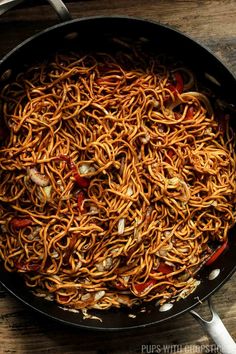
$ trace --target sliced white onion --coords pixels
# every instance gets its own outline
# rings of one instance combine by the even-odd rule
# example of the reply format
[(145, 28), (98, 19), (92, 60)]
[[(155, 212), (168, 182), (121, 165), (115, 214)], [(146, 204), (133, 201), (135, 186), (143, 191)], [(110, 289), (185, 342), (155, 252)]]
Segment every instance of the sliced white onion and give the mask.
[(208, 98), (203, 94), (198, 92), (192, 91), (188, 91), (190, 92), (183, 93), (179, 96), (181, 96), (181, 99), (179, 99), (169, 105), (168, 108), (172, 111), (179, 105), (183, 102), (183, 99), (188, 98), (194, 97), (204, 104), (207, 111), (212, 117), (213, 113), (213, 109), (211, 104)]
[(124, 171), (125, 157), (122, 157), (120, 160), (120, 168), (119, 173), (122, 177)]
[(157, 255), (160, 256), (164, 257), (168, 255), (167, 254), (169, 250), (164, 247), (162, 247), (158, 250), (160, 251), (157, 251)]
[(173, 306), (173, 304), (171, 303), (167, 303), (165, 304), (161, 306), (160, 305), (159, 311), (161, 312), (165, 312), (170, 310)]
[(123, 218), (121, 218), (118, 223), (118, 234), (121, 235), (124, 233), (125, 227), (125, 219)]
[(175, 267), (175, 264), (169, 261), (165, 261), (166, 264), (170, 266)]
[(56, 182), (59, 187), (60, 191), (63, 192), (64, 192), (64, 188), (62, 184), (62, 182), (63, 181), (59, 180)]
[(131, 186), (129, 186), (126, 193), (127, 196), (132, 196), (134, 194), (133, 190)]
[[(83, 318), (84, 320), (87, 319), (100, 320), (98, 321), (103, 322), (101, 318), (87, 313), (87, 309), (82, 309), (81, 311), (83, 315)], [(100, 309), (100, 307), (96, 306), (96, 305), (95, 303), (94, 308), (96, 308)], [(69, 309), (69, 311), (71, 311), (74, 309)], [(74, 311), (78, 312), (77, 310)]]
[(95, 301), (99, 301), (103, 296), (104, 298), (105, 292), (106, 291), (99, 291), (95, 293), (94, 298)]
[(204, 74), (206, 78), (207, 79), (213, 83), (218, 86), (221, 86), (221, 84), (216, 78), (209, 74), (210, 73), (205, 72)]
[(190, 250), (186, 247), (182, 248), (180, 248), (180, 250), (182, 253), (186, 253)]
[(1, 228), (2, 232), (5, 232), (3, 233), (7, 232), (6, 224), (1, 224)]
[(213, 280), (218, 277), (218, 276), (220, 273), (220, 269), (218, 268), (213, 270), (212, 270), (208, 277), (209, 280)]
[(149, 142), (150, 138), (149, 132), (148, 134), (147, 132), (143, 138), (143, 136), (141, 137), (140, 138), (141, 143), (146, 144)]
[(51, 198), (51, 194), (52, 186), (50, 185), (45, 187), (44, 186), (44, 191), (46, 195), (47, 200), (49, 200)]
[(79, 270), (81, 268), (82, 264), (82, 262), (80, 260), (76, 262), (75, 267), (75, 271)]
[(125, 285), (127, 285), (130, 278), (130, 275), (126, 276), (123, 276), (122, 278)]
[(101, 262), (95, 264), (95, 265), (99, 272), (106, 271), (104, 270), (109, 270), (111, 267), (113, 263), (113, 259), (110, 257), (107, 258)]
[(47, 294), (45, 292), (39, 291), (33, 291), (33, 294), (37, 296), (37, 297), (41, 297), (45, 298)]
[(162, 123), (158, 123), (158, 130), (161, 134), (162, 133), (165, 131), (165, 128), (163, 124)]
[[(73, 308), (68, 308), (64, 306), (62, 307), (63, 306), (59, 306), (59, 308), (65, 311), (67, 311), (75, 313), (80, 313), (80, 311), (81, 310), (71, 309)], [(84, 310), (81, 311), (82, 313), (83, 311)]]
[(81, 174), (87, 174), (89, 170), (89, 167), (91, 167), (87, 164), (82, 164), (79, 168), (80, 175)]
[(196, 280), (192, 278), (191, 278), (187, 280), (188, 281), (186, 282), (191, 284), (191, 287), (186, 288), (188, 289), (183, 289), (178, 296), (178, 300), (179, 299), (183, 298), (182, 299), (186, 298), (189, 294), (193, 293), (198, 286), (199, 284), (200, 286), (201, 281)]
[(159, 107), (160, 104), (159, 101), (158, 101), (155, 99), (153, 99), (153, 105), (155, 108)]
[(115, 248), (110, 251), (113, 256), (116, 255), (117, 257), (117, 254), (120, 250), (120, 248)]
[[(210, 135), (212, 134), (212, 128), (210, 127), (204, 130), (205, 134)], [(214, 133), (213, 132), (213, 134), (214, 134)]]
[(185, 289), (180, 292), (178, 296), (178, 299), (182, 298), (183, 299), (184, 299), (191, 293), (189, 288), (187, 289)]
[(29, 168), (28, 171), (27, 170), (29, 176), (33, 182), (40, 186), (45, 187), (49, 185), (49, 181), (48, 177), (38, 172), (36, 168)]
[(195, 255), (191, 257), (190, 262), (192, 264), (197, 263), (198, 260), (197, 255), (196, 257)]
[(91, 298), (91, 294), (89, 293), (82, 295), (81, 299), (82, 301), (86, 301), (90, 299)]
[(110, 267), (111, 267), (113, 263), (113, 259), (110, 257), (106, 258), (103, 262), (104, 266), (106, 270), (110, 269)]
[(51, 257), (53, 258), (57, 258), (59, 255), (59, 253), (54, 250), (52, 253)]
[(134, 314), (128, 314), (128, 317), (132, 318), (136, 318), (136, 315)]
[(142, 313), (146, 312), (146, 308), (145, 307), (141, 309), (140, 312)]
[(118, 294), (117, 297), (118, 302), (125, 305), (130, 306), (132, 306), (132, 302), (128, 296), (120, 294)]
[(177, 177), (173, 177), (173, 178), (168, 179), (168, 183), (169, 185), (177, 187), (179, 185), (180, 181), (181, 180)]
[(12, 73), (12, 69), (8, 69), (4, 71), (0, 78), (0, 81), (5, 81), (9, 79)]
[(182, 193), (180, 194), (182, 195), (178, 196), (178, 199), (184, 202), (188, 202), (191, 196), (189, 187), (188, 186), (185, 181), (177, 177), (172, 177), (174, 178), (168, 179), (168, 184), (169, 188), (170, 188), (176, 189)]
[(99, 208), (98, 210), (97, 206), (93, 205), (90, 206), (89, 214), (94, 215), (99, 213)]
[(191, 220), (189, 220), (189, 223), (192, 228), (195, 228), (195, 223)]
[(49, 301), (54, 301), (54, 296), (51, 294), (49, 294), (45, 296), (45, 299)]
[(95, 168), (89, 164), (87, 163), (82, 164), (79, 168), (79, 171), (81, 175), (87, 174), (93, 172), (95, 172)]
[(105, 270), (102, 262), (100, 263), (95, 264), (96, 267), (99, 272), (103, 272)]
[(189, 278), (191, 276), (187, 273), (183, 273), (185, 274), (180, 275), (178, 278), (179, 281), (182, 282), (187, 281)]

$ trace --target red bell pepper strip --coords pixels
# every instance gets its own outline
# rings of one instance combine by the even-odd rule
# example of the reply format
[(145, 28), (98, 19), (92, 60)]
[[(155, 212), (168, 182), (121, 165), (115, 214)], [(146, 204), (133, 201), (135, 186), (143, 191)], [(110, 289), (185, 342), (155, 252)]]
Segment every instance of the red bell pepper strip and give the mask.
[(65, 155), (63, 155), (61, 154), (58, 158), (57, 156), (57, 160), (61, 160), (67, 162), (67, 163), (69, 166), (70, 168), (71, 158)]
[(40, 269), (40, 265), (39, 264), (31, 263), (23, 263), (19, 262), (15, 264), (16, 269), (18, 269), (18, 270), (23, 272), (36, 271)]
[(168, 87), (170, 91), (174, 93), (175, 94), (184, 92), (183, 91), (184, 85), (182, 75), (177, 71), (173, 73), (175, 81), (175, 85), (171, 85)]
[(17, 229), (23, 228), (32, 224), (32, 220), (28, 219), (18, 218), (13, 217), (15, 218), (12, 218), (10, 222), (11, 226)]
[(175, 73), (174, 71), (174, 76), (176, 81), (176, 85), (175, 88), (177, 92), (178, 90), (178, 93), (182, 93), (183, 92), (184, 82), (183, 84), (183, 79), (181, 75), (177, 70)]
[(194, 111), (193, 107), (191, 106), (190, 106), (187, 111), (185, 118), (185, 120), (189, 120), (193, 119)]
[(155, 279), (151, 279), (149, 280), (144, 283), (138, 284), (134, 284), (134, 288), (137, 293), (140, 294), (146, 291), (146, 289), (156, 284), (157, 282), (157, 280)]
[(82, 177), (77, 173), (79, 172), (74, 172), (74, 177), (77, 183), (80, 187), (87, 188), (89, 186), (90, 182), (90, 180), (84, 177)]
[(172, 273), (174, 271), (172, 266), (165, 264), (167, 263), (161, 262), (157, 270), (157, 271), (162, 273), (166, 275)]
[(80, 187), (87, 188), (89, 185), (90, 184), (90, 180), (84, 177), (80, 176), (76, 167), (73, 161), (71, 161), (71, 158), (67, 156), (64, 155), (60, 155), (59, 159), (64, 161), (67, 162), (67, 163), (69, 167), (72, 171), (73, 173), (73, 175), (77, 183)]
[(58, 300), (64, 303), (67, 302), (68, 302), (69, 298), (69, 296), (61, 295), (59, 293), (58, 298)]
[(207, 266), (208, 266), (215, 262), (219, 257), (228, 247), (228, 241), (227, 241), (225, 242), (221, 245), (221, 246), (216, 249), (216, 250), (207, 261), (205, 264)]

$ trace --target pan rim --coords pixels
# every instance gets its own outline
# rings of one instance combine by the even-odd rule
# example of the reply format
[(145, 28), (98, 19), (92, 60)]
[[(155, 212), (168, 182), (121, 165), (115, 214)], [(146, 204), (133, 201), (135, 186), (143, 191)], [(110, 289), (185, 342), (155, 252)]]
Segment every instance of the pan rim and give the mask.
[[(71, 20), (56, 24), (45, 29), (31, 36), (20, 43), (7, 53), (3, 57), (0, 61), (0, 71), (2, 65), (15, 53), (20, 49), (41, 36), (57, 29), (73, 23), (88, 22), (86, 21), (111, 19), (126, 20), (147, 23), (151, 25), (156, 25), (169, 31), (177, 33), (201, 48), (211, 56), (229, 73), (233, 80), (236, 80), (236, 75), (227, 66), (213, 51), (201, 43), (197, 41), (190, 36), (170, 26), (157, 21), (130, 16), (116, 15), (104, 16), (89, 16)], [(112, 327), (99, 327), (91, 325), (84, 325), (80, 323), (73, 323), (52, 315), (36, 307), (22, 297), (18, 295), (7, 285), (0, 278), (0, 282), (6, 290), (23, 303), (35, 311), (51, 319), (64, 324), (79, 328), (100, 331), (112, 331), (110, 332), (132, 329), (143, 328), (156, 325), (160, 323), (164, 322), (188, 312), (197, 306), (201, 302), (207, 299), (226, 283), (236, 270), (236, 262), (233, 267), (219, 283), (217, 283), (213, 290), (197, 300), (183, 310), (173, 314), (171, 313), (164, 318), (151, 322), (132, 326)]]
[(211, 55), (221, 65), (227, 70), (234, 80), (236, 80), (236, 73), (234, 73), (232, 69), (228, 67), (226, 63), (215, 53), (209, 47), (202, 43), (198, 40), (194, 39), (191, 35), (187, 34), (172, 26), (168, 24), (161, 23), (160, 21), (156, 20), (145, 19), (141, 17), (132, 16), (124, 15), (96, 15), (92, 16), (87, 16), (57, 23), (57, 24), (47, 27), (37, 33), (32, 35), (21, 42), (4, 55), (0, 61), (0, 70), (2, 64), (13, 54), (22, 47), (26, 45), (35, 39), (47, 33), (63, 27), (67, 25), (79, 22), (83, 22), (95, 20), (107, 20), (111, 19), (126, 20), (130, 20), (136, 22), (147, 23), (151, 25), (155, 25), (168, 30), (176, 33), (180, 35), (193, 43)]

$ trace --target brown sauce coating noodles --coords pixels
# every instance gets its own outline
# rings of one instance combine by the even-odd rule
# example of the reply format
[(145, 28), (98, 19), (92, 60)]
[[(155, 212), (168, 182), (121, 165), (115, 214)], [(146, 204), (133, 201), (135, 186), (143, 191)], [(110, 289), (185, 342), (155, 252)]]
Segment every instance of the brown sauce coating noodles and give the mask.
[(1, 114), (10, 132), (8, 137), (2, 141), (0, 152), (1, 180), (0, 194), (1, 214), (0, 257), (7, 271), (21, 273), (27, 286), (39, 296), (52, 298), (60, 304), (76, 309), (91, 308), (104, 309), (154, 300), (164, 303), (184, 297), (193, 292), (199, 282), (196, 278), (197, 272), (210, 256), (213, 247), (226, 243), (228, 231), (235, 223), (235, 178), (235, 142), (233, 133), (228, 124), (222, 130), (206, 94), (197, 92), (193, 75), (185, 68), (165, 65), (159, 57), (142, 58), (135, 52), (113, 55), (99, 53), (83, 56), (73, 53), (67, 55), (57, 54), (52, 60), (29, 68), (1, 90)]

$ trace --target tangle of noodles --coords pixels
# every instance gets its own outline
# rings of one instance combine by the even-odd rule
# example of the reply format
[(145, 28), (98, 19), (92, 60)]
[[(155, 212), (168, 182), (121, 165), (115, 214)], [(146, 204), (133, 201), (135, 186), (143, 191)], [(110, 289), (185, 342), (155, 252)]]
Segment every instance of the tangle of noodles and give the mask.
[(219, 246), (226, 247), (228, 230), (235, 222), (235, 196), (236, 192), (235, 169), (235, 140), (227, 120), (219, 121), (206, 95), (197, 91), (196, 81), (188, 69), (175, 65), (166, 65), (161, 56), (146, 57), (135, 51), (112, 54), (99, 53), (83, 55), (73, 53), (55, 55), (53, 59), (27, 69), (1, 90), (1, 115), (10, 133), (2, 141), (0, 153), (1, 179), (0, 195), (1, 213), (0, 257), (7, 272), (21, 272), (26, 284), (39, 296), (53, 299), (58, 303), (73, 309), (104, 309), (154, 300), (161, 304), (185, 297), (193, 291), (199, 283), (197, 273)]

